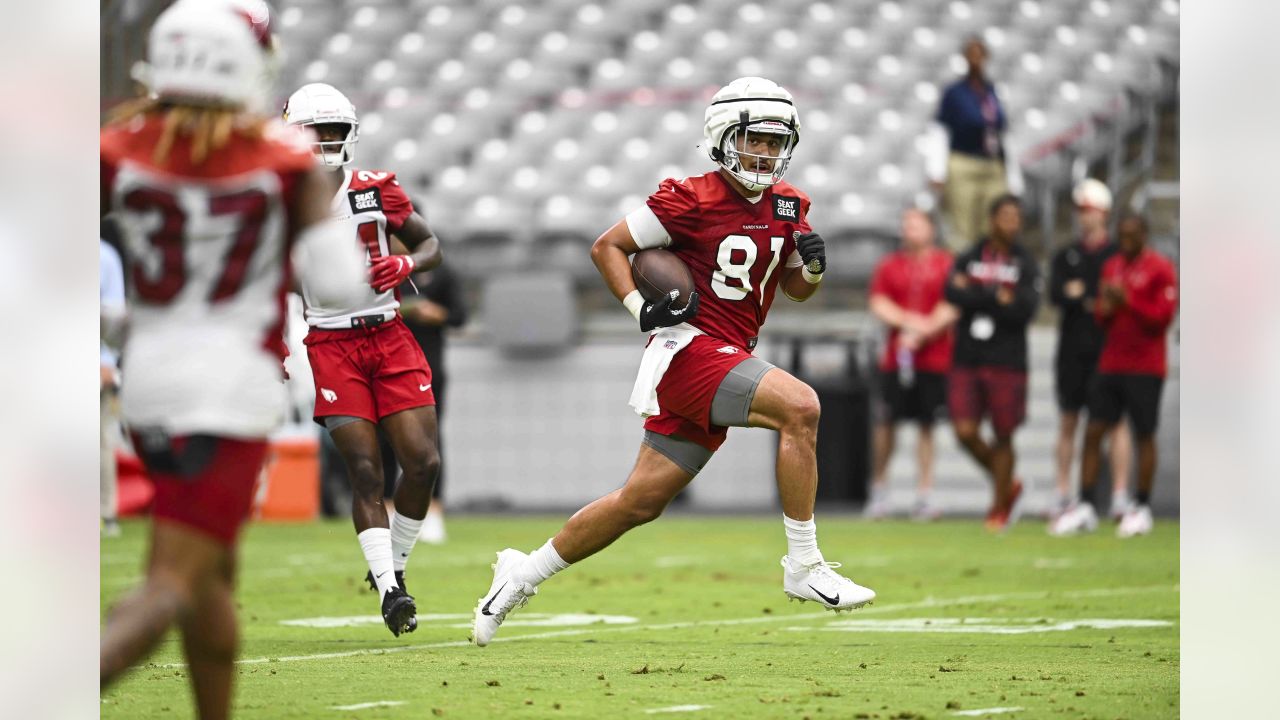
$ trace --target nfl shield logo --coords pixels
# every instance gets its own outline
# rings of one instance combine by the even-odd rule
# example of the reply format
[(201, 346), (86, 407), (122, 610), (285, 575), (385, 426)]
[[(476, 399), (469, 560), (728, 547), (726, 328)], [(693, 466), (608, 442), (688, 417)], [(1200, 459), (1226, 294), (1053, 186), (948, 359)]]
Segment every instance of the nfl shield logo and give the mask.
[(666, 340), (663, 346), (667, 349), (674, 349), (678, 344), (676, 340)]

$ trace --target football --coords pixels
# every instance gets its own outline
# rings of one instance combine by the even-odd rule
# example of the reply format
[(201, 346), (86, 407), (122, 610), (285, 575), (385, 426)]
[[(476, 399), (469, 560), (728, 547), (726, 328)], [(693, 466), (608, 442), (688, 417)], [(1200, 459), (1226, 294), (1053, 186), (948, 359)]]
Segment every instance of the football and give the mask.
[(679, 290), (679, 295), (672, 304), (677, 309), (684, 307), (694, 289), (694, 283), (692, 274), (687, 265), (674, 253), (663, 249), (648, 249), (639, 252), (632, 256), (632, 275), (637, 287), (647, 302), (652, 302), (673, 290)]

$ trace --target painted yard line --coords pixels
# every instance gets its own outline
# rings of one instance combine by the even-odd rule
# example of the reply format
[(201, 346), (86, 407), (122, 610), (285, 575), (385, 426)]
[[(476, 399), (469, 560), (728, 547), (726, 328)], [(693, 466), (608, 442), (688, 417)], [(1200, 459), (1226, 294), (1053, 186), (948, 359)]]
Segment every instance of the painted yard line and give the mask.
[(689, 705), (681, 705), (659, 708), (647, 709), (643, 712), (647, 714), (692, 712), (711, 708), (711, 705), (701, 705), (691, 704)]
[(996, 714), (1014, 712), (1023, 710), (1025, 708), (1018, 706), (1012, 707), (997, 707), (980, 709), (957, 711), (953, 712), (952, 715), (959, 716), (979, 716), (991, 714)]
[[(1093, 597), (1179, 590), (1177, 585), (1163, 585), (1071, 591), (1044, 591), (966, 596), (955, 598), (929, 598), (918, 602), (876, 607), (865, 607), (857, 612), (864, 614), (922, 608), (929, 608), (1024, 599), (1044, 599), (1050, 597)], [(715, 620), (692, 621), (647, 625), (593, 626), (580, 629), (545, 632), (494, 638), (492, 642), (507, 642), (606, 633), (744, 625), (820, 618), (829, 615), (829, 611), (811, 613), (772, 615), (758, 617)], [(467, 646), (471, 644), (469, 640), (461, 640), (384, 648), (369, 648), (340, 652), (290, 656), (249, 658), (236, 660), (241, 665), (335, 659), (372, 655), (394, 654), (404, 652)], [(186, 663), (168, 663), (154, 666), (163, 669), (178, 669), (186, 667)], [(149, 666), (135, 666), (135, 669), (145, 669)]]
[(391, 707), (405, 705), (407, 701), (377, 701), (339, 706), (332, 706), (331, 709), (343, 711), (369, 709), (379, 707)]

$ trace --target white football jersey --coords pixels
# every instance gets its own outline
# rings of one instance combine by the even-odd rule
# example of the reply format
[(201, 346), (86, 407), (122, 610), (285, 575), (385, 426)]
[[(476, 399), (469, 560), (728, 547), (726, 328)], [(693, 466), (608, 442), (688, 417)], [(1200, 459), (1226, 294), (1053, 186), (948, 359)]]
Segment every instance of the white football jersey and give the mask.
[[(413, 211), (411, 202), (400, 186), (393, 173), (363, 170), (344, 170), (343, 181), (332, 202), (333, 218), (349, 226), (352, 239), (365, 250), (370, 262), (390, 254), (390, 236), (397, 232)], [(353, 318), (375, 315), (390, 319), (399, 307), (398, 292), (394, 288), (380, 294), (366, 283), (358, 303), (335, 304), (317, 296), (304, 279), (302, 285), (306, 319), (309, 326), (327, 329), (351, 329)]]
[(129, 330), (122, 357), (122, 412), (132, 428), (159, 429), (174, 435), (203, 433), (239, 437), (265, 437), (282, 422), (286, 405), (279, 348), (289, 270), (289, 218), (292, 190), (315, 163), (307, 148), (272, 139), (252, 140), (238, 137), (199, 166), (190, 164), (188, 145), (176, 143), (163, 170), (150, 159), (160, 121), (131, 129), (108, 128), (102, 135), (103, 192), (121, 226), (130, 275)]

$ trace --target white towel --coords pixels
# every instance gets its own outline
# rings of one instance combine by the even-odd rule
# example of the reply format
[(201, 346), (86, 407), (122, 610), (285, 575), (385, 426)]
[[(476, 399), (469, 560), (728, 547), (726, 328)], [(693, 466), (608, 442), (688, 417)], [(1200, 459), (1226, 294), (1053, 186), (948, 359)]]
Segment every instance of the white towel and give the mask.
[(647, 417), (659, 414), (660, 410), (657, 397), (657, 387), (675, 355), (692, 341), (701, 332), (685, 323), (678, 326), (660, 329), (651, 336), (651, 340), (643, 355), (629, 402), (637, 414)]

